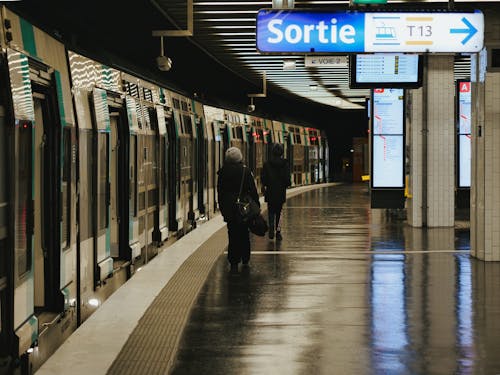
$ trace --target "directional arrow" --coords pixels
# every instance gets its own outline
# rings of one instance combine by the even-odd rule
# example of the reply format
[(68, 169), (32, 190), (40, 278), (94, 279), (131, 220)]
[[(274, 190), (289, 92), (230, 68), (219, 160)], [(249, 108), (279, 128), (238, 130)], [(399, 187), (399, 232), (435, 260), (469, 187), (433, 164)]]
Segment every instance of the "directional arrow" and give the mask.
[(464, 17), (460, 20), (469, 28), (465, 29), (450, 29), (450, 33), (464, 33), (469, 34), (460, 42), (464, 45), (476, 34), (478, 30)]

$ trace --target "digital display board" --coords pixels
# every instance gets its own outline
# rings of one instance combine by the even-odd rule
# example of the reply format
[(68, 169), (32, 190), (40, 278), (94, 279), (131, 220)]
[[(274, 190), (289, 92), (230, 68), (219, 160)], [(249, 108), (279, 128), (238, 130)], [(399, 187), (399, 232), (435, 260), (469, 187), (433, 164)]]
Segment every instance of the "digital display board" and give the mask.
[(459, 187), (469, 188), (471, 184), (471, 102), (471, 81), (458, 81), (458, 161), (458, 183)]
[(400, 188), (404, 187), (404, 89), (383, 88), (373, 89), (373, 93), (372, 143), (372, 188)]
[(363, 55), (354, 55), (350, 56), (350, 88), (380, 88), (384, 87), (391, 88), (416, 88), (422, 86), (422, 67), (421, 58), (417, 55), (393, 54), (376, 54), (370, 55), (367, 54)]

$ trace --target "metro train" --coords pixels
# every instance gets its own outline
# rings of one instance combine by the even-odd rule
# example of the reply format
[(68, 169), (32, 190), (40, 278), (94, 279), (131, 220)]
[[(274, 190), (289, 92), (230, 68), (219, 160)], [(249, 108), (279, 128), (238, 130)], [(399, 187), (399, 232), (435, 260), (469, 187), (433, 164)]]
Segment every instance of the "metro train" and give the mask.
[(81, 324), (121, 285), (168, 244), (218, 213), (216, 189), (216, 172), (222, 166), (225, 149), (237, 145), (243, 152), (245, 162), (253, 171), (260, 189), (260, 172), (274, 142), (282, 143), (292, 168), (294, 186), (328, 181), (328, 143), (322, 131), (210, 106), (157, 84), (105, 65), (66, 48), (64, 44), (2, 6), (0, 70), (0, 372), (30, 373), (37, 369), (77, 327)]

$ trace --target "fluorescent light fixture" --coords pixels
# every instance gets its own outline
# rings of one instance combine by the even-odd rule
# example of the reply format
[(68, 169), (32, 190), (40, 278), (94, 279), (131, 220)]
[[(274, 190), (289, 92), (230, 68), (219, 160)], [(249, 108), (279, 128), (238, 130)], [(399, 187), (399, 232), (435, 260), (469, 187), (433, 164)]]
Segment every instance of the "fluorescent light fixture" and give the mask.
[(284, 60), (283, 61), (283, 70), (295, 70), (296, 68), (296, 63), (295, 59), (286, 59)]

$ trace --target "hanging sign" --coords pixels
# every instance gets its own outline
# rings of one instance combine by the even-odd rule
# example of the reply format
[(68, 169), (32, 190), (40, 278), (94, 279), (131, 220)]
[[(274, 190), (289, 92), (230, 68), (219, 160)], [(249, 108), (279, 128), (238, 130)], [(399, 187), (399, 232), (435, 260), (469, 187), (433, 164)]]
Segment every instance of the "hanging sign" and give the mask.
[(270, 9), (272, 10), (260, 10), (257, 15), (257, 49), (262, 53), (295, 53), (299, 54), (324, 53), (401, 52), (424, 53), (428, 52), (449, 53), (471, 53), (480, 51), (484, 43), (484, 17), (481, 11), (470, 13), (430, 13), (410, 12), (406, 13), (360, 12), (355, 11), (331, 12)]

